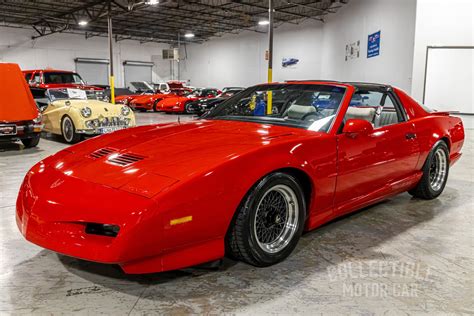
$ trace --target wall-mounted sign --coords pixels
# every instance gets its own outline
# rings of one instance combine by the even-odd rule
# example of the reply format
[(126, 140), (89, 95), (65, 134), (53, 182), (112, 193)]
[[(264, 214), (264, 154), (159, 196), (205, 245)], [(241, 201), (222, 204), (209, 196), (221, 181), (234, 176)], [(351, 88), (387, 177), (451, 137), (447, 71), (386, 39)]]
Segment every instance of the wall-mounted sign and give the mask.
[(367, 57), (368, 58), (374, 57), (379, 55), (380, 53), (380, 43), (381, 31), (378, 31), (378, 32), (368, 35)]
[(295, 58), (282, 58), (282, 67), (286, 68), (289, 67), (294, 67), (299, 61), (299, 59)]
[(346, 52), (345, 59), (346, 61), (350, 59), (359, 58), (360, 52), (360, 41), (356, 41), (358, 42), (351, 43), (346, 45)]

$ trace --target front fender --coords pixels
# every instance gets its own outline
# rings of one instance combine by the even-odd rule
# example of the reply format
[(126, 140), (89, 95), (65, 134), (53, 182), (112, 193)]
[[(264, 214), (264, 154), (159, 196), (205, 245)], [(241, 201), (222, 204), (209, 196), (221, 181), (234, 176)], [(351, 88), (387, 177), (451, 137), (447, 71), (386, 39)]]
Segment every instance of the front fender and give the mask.
[[(270, 173), (278, 170), (292, 168), (306, 173), (311, 180), (312, 186), (318, 188), (313, 193), (313, 198), (309, 207), (310, 216), (331, 207), (335, 184), (335, 139), (328, 138), (324, 140), (299, 142), (291, 141), (274, 145), (264, 145), (255, 150), (236, 157), (228, 157), (221, 164), (213, 166), (203, 172), (181, 181), (155, 197), (164, 225), (164, 235), (167, 249), (179, 248), (191, 243), (219, 239), (223, 240), (236, 210), (243, 199), (252, 186), (260, 179)], [(181, 219), (189, 219), (182, 223), (173, 225)], [(304, 157), (312, 157), (310, 160)]]

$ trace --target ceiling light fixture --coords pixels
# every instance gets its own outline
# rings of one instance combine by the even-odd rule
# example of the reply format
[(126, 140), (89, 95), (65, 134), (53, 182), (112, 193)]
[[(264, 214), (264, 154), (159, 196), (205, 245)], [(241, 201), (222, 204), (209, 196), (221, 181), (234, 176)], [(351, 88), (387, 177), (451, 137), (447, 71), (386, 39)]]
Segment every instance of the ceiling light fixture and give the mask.
[(271, 23), (267, 20), (262, 20), (258, 22), (258, 25), (265, 26), (263, 25), (268, 25)]
[(145, 3), (149, 5), (155, 5), (159, 4), (159, 0), (147, 0)]
[(88, 23), (88, 21), (84, 20), (80, 20), (78, 23), (78, 25), (82, 26), (86, 26)]
[(183, 36), (185, 36), (185, 38), (192, 38), (196, 35), (192, 33), (187, 33)]

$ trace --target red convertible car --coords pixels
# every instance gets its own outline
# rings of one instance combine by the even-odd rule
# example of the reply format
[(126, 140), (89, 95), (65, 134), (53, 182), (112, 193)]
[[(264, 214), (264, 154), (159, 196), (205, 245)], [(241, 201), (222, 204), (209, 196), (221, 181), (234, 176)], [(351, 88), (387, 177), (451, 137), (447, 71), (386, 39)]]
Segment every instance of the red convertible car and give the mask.
[[(221, 103), (202, 119), (183, 123), (171, 123), (137, 127), (94, 138), (68, 148), (39, 162), (26, 175), (18, 195), (16, 219), (20, 230), (27, 240), (48, 249), (70, 256), (103, 263), (119, 264), (126, 273), (146, 273), (177, 269), (215, 260), (228, 255), (258, 267), (275, 264), (290, 255), (304, 230), (311, 230), (335, 218), (406, 191), (420, 199), (434, 199), (442, 193), (447, 181), (449, 169), (460, 157), (464, 136), (462, 120), (445, 112), (434, 112), (421, 106), (401, 90), (386, 85), (316, 81), (294, 81), (254, 86)], [(322, 109), (315, 100), (325, 100)], [(351, 104), (353, 97), (363, 101)]]

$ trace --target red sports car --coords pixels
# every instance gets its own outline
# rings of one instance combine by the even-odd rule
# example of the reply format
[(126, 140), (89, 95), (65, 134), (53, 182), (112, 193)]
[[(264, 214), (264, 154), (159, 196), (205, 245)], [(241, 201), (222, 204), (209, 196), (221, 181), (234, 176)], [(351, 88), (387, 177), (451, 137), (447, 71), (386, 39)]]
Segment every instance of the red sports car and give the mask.
[(406, 191), (418, 198), (433, 199), (441, 194), (446, 184), (450, 167), (460, 158), (464, 137), (463, 125), (460, 119), (445, 112), (434, 112), (421, 106), (401, 90), (385, 85), (315, 81), (299, 82), (295, 81), (254, 86), (220, 104), (202, 119), (184, 123), (172, 123), (131, 128), (91, 139), (61, 151), (36, 164), (26, 175), (18, 195), (16, 219), (19, 229), (27, 240), (48, 249), (81, 259), (120, 265), (126, 273), (146, 273), (177, 269), (222, 258), (227, 254), (255, 266), (269, 266), (282, 260), (293, 251), (303, 231), (313, 229), (337, 217)]
[(198, 89), (190, 94), (188, 95), (180, 95), (175, 97), (163, 99), (156, 104), (154, 108), (158, 111), (169, 113), (192, 113), (191, 107), (191, 102), (207, 98), (213, 98), (222, 92), (218, 89), (206, 88), (204, 89)]
[(160, 110), (158, 104), (159, 102), (168, 98), (178, 98), (183, 95), (189, 94), (191, 90), (188, 88), (180, 88), (176, 89), (171, 89), (170, 93), (158, 93), (149, 95), (145, 95), (135, 98), (129, 102), (129, 105), (132, 109), (142, 111), (152, 110), (156, 112)]

